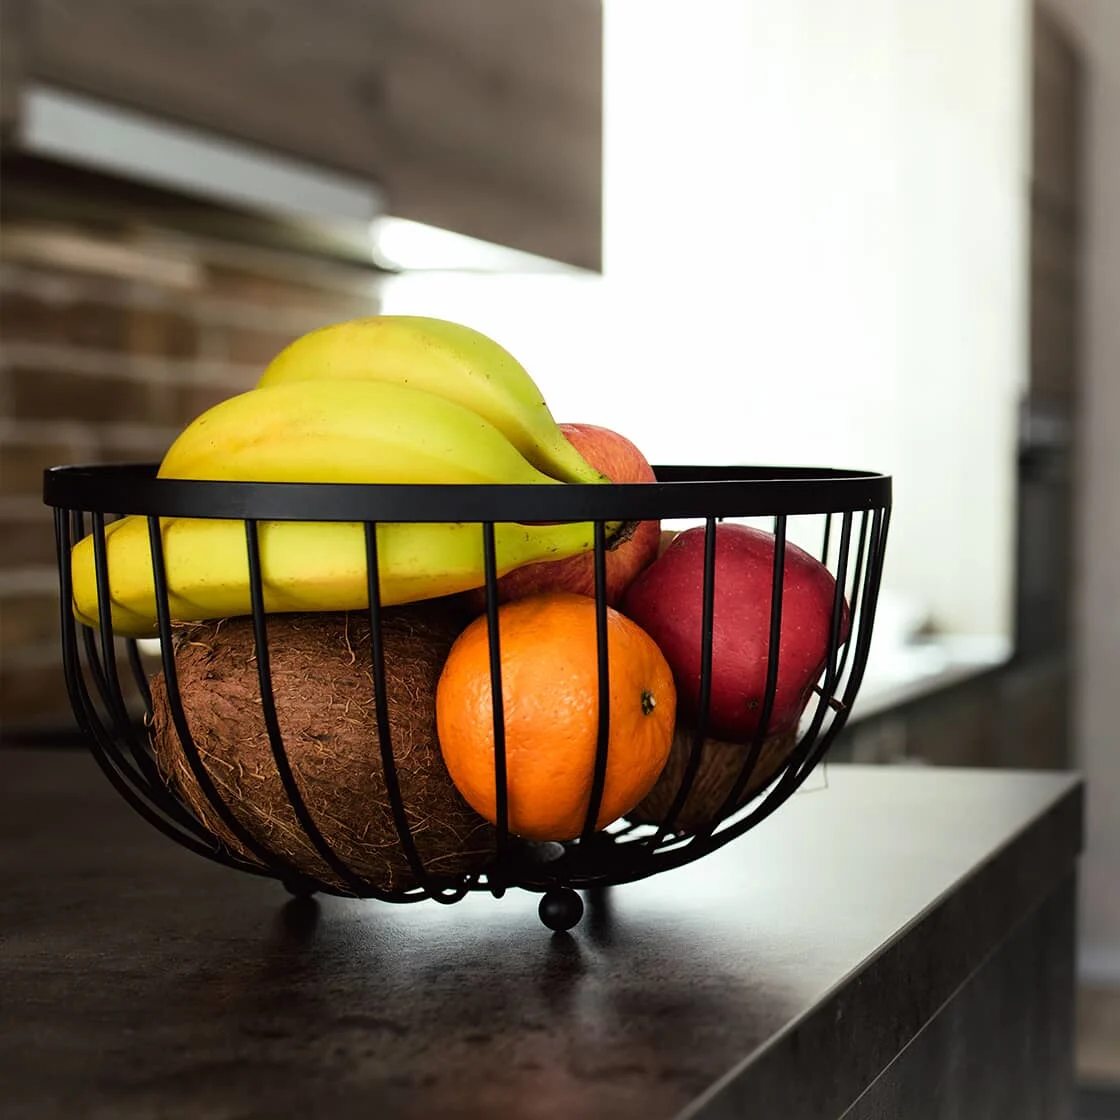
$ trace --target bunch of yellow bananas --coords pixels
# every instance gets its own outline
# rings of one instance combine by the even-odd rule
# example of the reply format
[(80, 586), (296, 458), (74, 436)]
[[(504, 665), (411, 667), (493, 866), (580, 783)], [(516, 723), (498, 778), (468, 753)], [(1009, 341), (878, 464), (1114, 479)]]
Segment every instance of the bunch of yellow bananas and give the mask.
[[(195, 419), (169, 448), (158, 473), (161, 478), (352, 483), (606, 483), (563, 436), (532, 378), (508, 352), (483, 334), (455, 323), (423, 317), (378, 316), (325, 327), (296, 340), (273, 360), (254, 389), (224, 401)], [(269, 611), (360, 609), (368, 604), (364, 526), (346, 522), (261, 522), (259, 529), (264, 604)], [(172, 618), (185, 621), (248, 614), (251, 608), (247, 546), (243, 521), (164, 517), (160, 525)], [(385, 523), (377, 526), (379, 580), (383, 604), (391, 605), (454, 593), (484, 584), (482, 534), (475, 524)], [(143, 638), (157, 633), (155, 591), (147, 519), (134, 515), (109, 524), (106, 530), (111, 618), (116, 634)], [(576, 555), (593, 547), (593, 527), (585, 522), (549, 525), (496, 525), (495, 540), (499, 575), (527, 563)], [(96, 624), (98, 604), (92, 535), (73, 549), (74, 611), (80, 622)]]

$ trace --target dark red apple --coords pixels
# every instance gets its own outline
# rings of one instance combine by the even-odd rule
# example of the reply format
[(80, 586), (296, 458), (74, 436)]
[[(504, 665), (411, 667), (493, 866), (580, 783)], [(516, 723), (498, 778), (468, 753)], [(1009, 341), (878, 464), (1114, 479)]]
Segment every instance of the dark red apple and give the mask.
[[(720, 522), (716, 527), (716, 545), (711, 688), (707, 734), (726, 741), (748, 742), (758, 731), (767, 679), (771, 593), (775, 547), (774, 535), (743, 525)], [(680, 533), (653, 564), (640, 574), (623, 597), (622, 611), (650, 634), (661, 649), (674, 672), (682, 714), (695, 719), (699, 707), (705, 532), (702, 526)], [(785, 549), (779, 655), (775, 697), (767, 732), (768, 736), (794, 729), (825, 666), (836, 583), (828, 569), (807, 552), (787, 542)], [(847, 637), (849, 622), (846, 602), (841, 623), (841, 641)]]
[[(561, 431), (587, 461), (614, 482), (623, 483), (656, 481), (653, 469), (642, 453), (629, 439), (610, 429), (587, 424), (560, 424)], [(499, 600), (503, 602), (546, 591), (558, 591), (595, 596), (594, 553), (585, 553), (561, 560), (534, 563), (512, 570), (498, 581)], [(660, 521), (640, 521), (630, 538), (606, 553), (606, 598), (609, 605), (617, 607), (624, 592), (638, 574), (655, 559), (660, 541)], [(475, 611), (485, 610), (485, 588), (466, 593)]]

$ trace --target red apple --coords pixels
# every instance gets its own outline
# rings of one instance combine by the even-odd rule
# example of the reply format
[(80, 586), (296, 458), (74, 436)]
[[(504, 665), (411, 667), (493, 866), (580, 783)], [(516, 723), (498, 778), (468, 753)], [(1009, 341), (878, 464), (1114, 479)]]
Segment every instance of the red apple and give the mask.
[[(776, 538), (768, 533), (740, 524), (721, 523), (716, 526), (716, 544), (711, 686), (707, 734), (724, 741), (749, 741), (759, 728), (767, 678), (771, 591)], [(621, 610), (652, 636), (673, 669), (683, 716), (695, 718), (699, 707), (705, 530), (700, 526), (677, 535), (660, 558), (638, 576), (625, 595)], [(774, 701), (767, 736), (794, 729), (825, 666), (836, 583), (828, 569), (805, 551), (787, 542), (785, 549), (778, 669)], [(849, 624), (846, 602), (841, 623), (841, 640), (846, 640)]]
[[(587, 461), (614, 482), (623, 483), (656, 481), (653, 469), (639, 449), (629, 440), (613, 430), (588, 424), (560, 424), (561, 431)], [(594, 553), (590, 552), (556, 561), (544, 561), (523, 566), (508, 573), (498, 581), (499, 601), (503, 602), (546, 591), (559, 591), (591, 596), (595, 594)], [(606, 598), (609, 605), (616, 607), (627, 587), (656, 557), (660, 540), (660, 521), (640, 521), (630, 538), (606, 553)], [(467, 593), (472, 608), (479, 612), (485, 609), (485, 592), (483, 588)]]

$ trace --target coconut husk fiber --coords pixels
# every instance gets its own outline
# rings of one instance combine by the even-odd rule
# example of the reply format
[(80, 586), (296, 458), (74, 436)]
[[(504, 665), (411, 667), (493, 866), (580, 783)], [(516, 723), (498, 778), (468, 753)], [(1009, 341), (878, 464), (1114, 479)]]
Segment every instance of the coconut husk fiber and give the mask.
[[(749, 745), (731, 743), (709, 738), (704, 741), (701, 761), (687, 798), (672, 827), (673, 833), (693, 833), (719, 821), (714, 818), (737, 782), (750, 750)], [(659, 825), (668, 813), (679, 790), (694, 749), (695, 732), (678, 723), (676, 728), (669, 758), (654, 788), (626, 818), (632, 822)], [(737, 808), (745, 804), (764, 788), (784, 766), (797, 744), (797, 734), (796, 729), (773, 735), (764, 741), (745, 789), (738, 799)]]
[[(311, 817), (337, 856), (355, 873), (380, 889), (403, 890), (416, 884), (395, 827), (381, 763), (371, 664), (368, 619), (364, 612), (272, 615), (268, 618), (268, 649), (277, 716), (289, 764)], [(263, 717), (251, 618), (235, 618), (178, 627), (175, 639), (175, 658), (180, 694), (191, 734), (214, 784), (239, 823), (259, 842), (303, 873), (347, 890), (347, 886), (320, 856), (299, 823), (279, 777)], [(441, 877), (481, 869), (492, 853), (492, 829), (464, 801), (453, 786), (442, 761), (436, 733), (435, 690), (445, 658), (462, 625), (462, 618), (437, 603), (385, 609), (382, 624), (391, 743), (408, 823), (424, 867)], [(208, 828), (239, 854), (258, 863), (227, 829), (197, 783), (172, 724), (163, 672), (153, 678), (152, 742), (160, 770)]]

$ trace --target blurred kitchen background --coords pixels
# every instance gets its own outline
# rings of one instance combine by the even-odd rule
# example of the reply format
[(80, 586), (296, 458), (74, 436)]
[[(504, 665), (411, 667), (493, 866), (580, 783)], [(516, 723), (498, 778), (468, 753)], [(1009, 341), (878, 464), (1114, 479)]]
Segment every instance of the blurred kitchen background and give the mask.
[(251, 385), (266, 362), (293, 337), (327, 322), (380, 311), (446, 315), (491, 333), (529, 366), (559, 420), (598, 422), (629, 435), (653, 462), (812, 464), (878, 469), (895, 475), (896, 500), (878, 634), (859, 708), (834, 757), (854, 761), (1083, 769), (1089, 780), (1088, 846), (1082, 874), (1082, 1074), (1087, 1083), (1120, 1082), (1120, 757), (1111, 702), (1120, 684), (1120, 375), (1120, 1), (1108, 0), (783, 0), (2, 0), (0, 240), (0, 708), (4, 741), (55, 740), (72, 726), (60, 671), (53, 539), (40, 474), (49, 464), (158, 459), (183, 424), (214, 402)]

